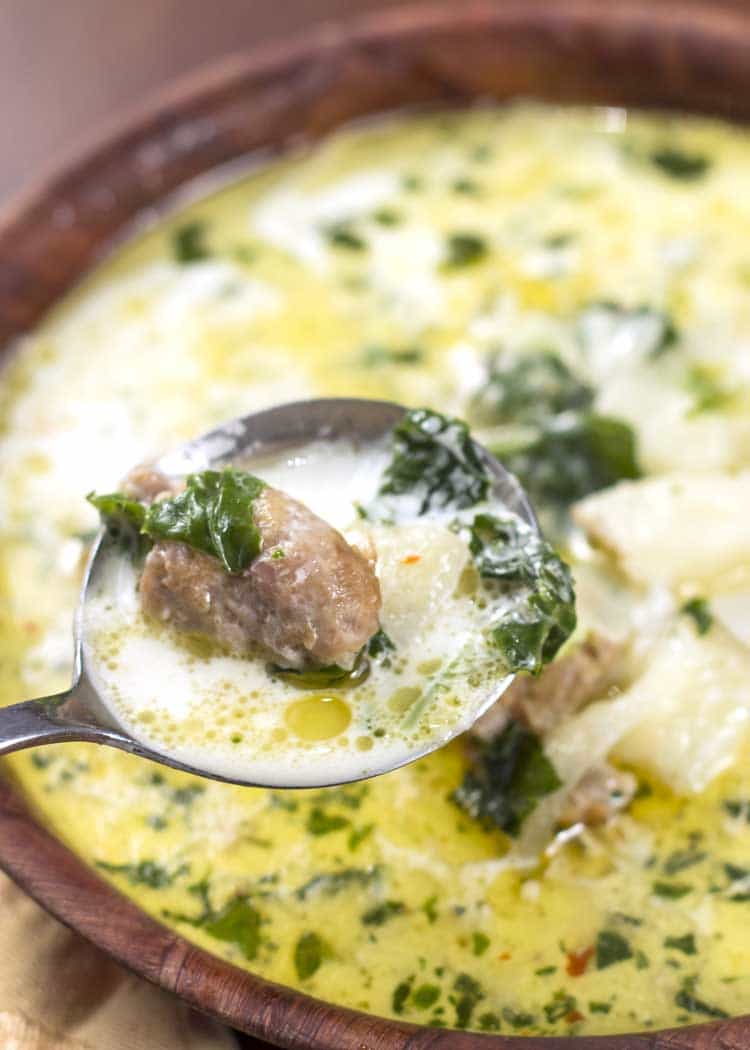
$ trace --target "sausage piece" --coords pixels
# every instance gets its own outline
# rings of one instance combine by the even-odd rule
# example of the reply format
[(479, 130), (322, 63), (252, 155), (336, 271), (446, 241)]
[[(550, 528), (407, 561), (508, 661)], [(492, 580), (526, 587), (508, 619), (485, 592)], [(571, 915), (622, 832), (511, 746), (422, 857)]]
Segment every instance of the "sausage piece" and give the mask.
[[(283, 667), (298, 668), (336, 664), (349, 669), (361, 648), (378, 629), (381, 600), (379, 583), (371, 562), (336, 530), (301, 503), (277, 489), (268, 486), (253, 502), (253, 517), (261, 535), (261, 552), (242, 573), (228, 574), (217, 558), (177, 541), (157, 540), (147, 556), (139, 585), (140, 599), (144, 612), (183, 631), (208, 636), (233, 651), (243, 653), (261, 646)], [(131, 479), (130, 491), (145, 495), (170, 489), (169, 481), (150, 474)]]

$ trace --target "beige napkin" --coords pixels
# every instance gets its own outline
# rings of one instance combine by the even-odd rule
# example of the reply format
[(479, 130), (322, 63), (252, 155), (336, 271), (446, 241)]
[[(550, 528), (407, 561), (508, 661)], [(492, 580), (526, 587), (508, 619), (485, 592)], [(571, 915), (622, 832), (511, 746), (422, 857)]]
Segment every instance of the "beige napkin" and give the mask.
[[(177, 998), (126, 972), (93, 946), (46, 914), (41, 908), (22, 893), (6, 876), (0, 874), (0, 1047), (4, 1050), (238, 1050), (239, 1043), (230, 1030), (198, 1014)], [(259, 1045), (250, 1040), (245, 1046)]]

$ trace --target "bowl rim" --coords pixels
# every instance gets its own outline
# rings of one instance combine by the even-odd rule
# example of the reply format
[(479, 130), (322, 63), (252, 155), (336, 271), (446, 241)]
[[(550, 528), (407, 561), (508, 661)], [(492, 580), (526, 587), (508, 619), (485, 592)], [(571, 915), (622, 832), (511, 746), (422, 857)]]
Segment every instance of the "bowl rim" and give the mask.
[[(0, 778), (0, 867), (29, 895), (58, 920), (79, 933), (132, 972), (181, 997), (192, 1006), (240, 1030), (291, 1050), (403, 1050), (474, 1050), (509, 1047), (534, 1050), (569, 1050), (577, 1045), (593, 1050), (624, 1050), (635, 1045), (673, 1050), (745, 1047), (750, 1039), (750, 1016), (662, 1030), (599, 1036), (560, 1037), (510, 1036), (431, 1028), (338, 1006), (243, 970), (204, 950), (148, 914), (99, 875), (38, 819), (9, 776)], [(469, 0), (459, 8), (450, 0), (411, 3), (318, 25), (314, 29), (225, 56), (150, 93), (143, 101), (101, 125), (72, 151), (0, 205), (0, 260), (10, 257), (19, 231), (39, 213), (53, 216), (55, 203), (67, 189), (109, 161), (112, 151), (135, 148), (144, 138), (146, 126), (185, 118), (197, 101), (207, 102), (239, 87), (247, 78), (268, 78), (301, 61), (345, 48), (389, 43), (404, 36), (442, 32), (460, 24), (505, 29), (536, 24), (599, 30), (678, 34), (721, 49), (742, 38), (750, 57), (750, 10), (721, 4), (625, 0), (608, 7), (595, 0), (506, 0), (501, 6), (491, 0)], [(87, 257), (72, 277), (37, 311), (32, 324), (99, 262), (101, 250)], [(0, 332), (5, 349), (30, 326), (22, 317)], [(106, 236), (103, 251), (109, 253), (120, 234)], [(173, 194), (167, 189), (160, 203)]]

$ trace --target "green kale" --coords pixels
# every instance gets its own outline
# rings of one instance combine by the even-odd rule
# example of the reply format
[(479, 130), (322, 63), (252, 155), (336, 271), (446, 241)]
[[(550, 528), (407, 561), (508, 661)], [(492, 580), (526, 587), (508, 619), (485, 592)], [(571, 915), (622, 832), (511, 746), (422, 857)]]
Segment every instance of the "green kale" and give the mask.
[(403, 1013), (407, 1001), (410, 995), (414, 977), (411, 976), (405, 980), (398, 983), (393, 991), (391, 1004), (393, 1012), (398, 1015)]
[(252, 515), (252, 503), (266, 486), (264, 482), (250, 474), (232, 469), (220, 471), (209, 470), (187, 476), (185, 490), (169, 498), (158, 500), (147, 507), (118, 493), (98, 495), (92, 492), (86, 497), (99, 511), (104, 521), (120, 529), (126, 527), (151, 539), (179, 540), (220, 560), (227, 572), (240, 573), (260, 551), (260, 534)]
[(251, 474), (231, 469), (220, 471), (209, 470), (187, 476), (185, 490), (170, 498), (154, 502), (147, 509), (142, 531), (154, 539), (179, 540), (220, 560), (228, 573), (239, 573), (259, 554), (261, 542), (260, 533), (252, 517), (252, 504), (266, 486), (264, 482)]
[(205, 222), (195, 221), (183, 225), (177, 228), (172, 235), (172, 249), (175, 260), (182, 264), (188, 264), (205, 260), (210, 257), (211, 253), (206, 242), (207, 227)]
[(725, 407), (731, 400), (731, 394), (720, 382), (714, 370), (705, 366), (695, 364), (690, 367), (687, 376), (687, 388), (693, 399), (693, 405), (689, 413), (690, 418), (705, 413), (718, 411)]
[(200, 925), (211, 936), (219, 940), (234, 944), (248, 961), (255, 960), (261, 941), (261, 915), (245, 896), (239, 896), (230, 900), (219, 911), (215, 912)]
[(324, 690), (334, 687), (338, 689), (346, 689), (361, 684), (369, 676), (370, 668), (369, 663), (361, 653), (350, 670), (336, 665), (329, 665), (324, 667), (299, 669), (285, 668), (275, 664), (270, 664), (266, 667), (270, 675), (288, 682), (296, 687), (301, 689)]
[(451, 998), (455, 1009), (455, 1026), (462, 1029), (468, 1027), (477, 1004), (484, 998), (484, 993), (479, 983), (468, 974), (462, 973), (457, 976), (453, 985), (453, 994)]
[(689, 884), (681, 883), (669, 882), (657, 880), (652, 885), (652, 892), (656, 895), (666, 899), (679, 899), (691, 892), (693, 887)]
[(695, 1013), (718, 1019), (724, 1019), (730, 1017), (727, 1012), (700, 999), (695, 994), (695, 987), (697, 983), (697, 977), (693, 976), (685, 978), (682, 987), (675, 996), (675, 1004), (689, 1013)]
[(501, 519), (485, 514), (478, 514), (471, 525), (469, 547), (480, 575), (512, 588), (510, 606), (504, 610), (492, 627), (492, 637), (510, 671), (524, 670), (535, 674), (552, 659), (576, 627), (575, 596), (570, 570), (544, 539), (515, 519)]
[(415, 1006), (419, 1009), (427, 1009), (434, 1005), (440, 997), (441, 991), (439, 986), (433, 984), (425, 983), (416, 988), (412, 996), (412, 1000)]
[(426, 514), (433, 510), (449, 507), (460, 509), (475, 505), (486, 497), (490, 486), (488, 474), (479, 449), (470, 436), (467, 425), (460, 420), (448, 418), (430, 410), (422, 408), (409, 411), (393, 429), (392, 459), (385, 471), (375, 507), (367, 516), (384, 517), (393, 516), (399, 505), (406, 504), (413, 516)]
[(577, 1010), (577, 999), (562, 989), (556, 991), (550, 1001), (543, 1008), (546, 1019), (548, 1023), (553, 1024), (569, 1015)]
[(489, 425), (508, 423), (543, 422), (562, 412), (588, 410), (594, 398), (593, 388), (578, 378), (555, 352), (543, 350), (536, 353), (523, 355), (511, 363), (504, 366), (497, 358), (491, 363), (487, 383), (474, 398), (472, 412), (479, 422)]
[(673, 949), (681, 952), (687, 955), (693, 955), (697, 954), (697, 949), (694, 934), (690, 933), (676, 937), (666, 937), (664, 941), (664, 947)]
[(488, 1011), (481, 1014), (478, 1019), (478, 1026), (481, 1031), (486, 1032), (499, 1031), (501, 1026), (500, 1019), (497, 1014), (491, 1011)]
[(361, 828), (353, 829), (350, 833), (347, 841), (348, 849), (352, 852), (356, 851), (362, 842), (366, 840), (370, 836), (374, 829), (375, 825), (371, 823), (362, 826)]
[(488, 742), (477, 742), (476, 759), (451, 797), (453, 801), (486, 828), (497, 827), (512, 836), (517, 836), (524, 821), (536, 807), (541, 798), (551, 793), (562, 785), (554, 768), (545, 755), (538, 737), (512, 720), (503, 731)]
[(487, 935), (480, 931), (475, 931), (472, 935), (472, 951), (475, 956), (480, 956), (486, 951), (490, 944), (490, 939)]
[(311, 977), (319, 968), (324, 959), (332, 954), (330, 948), (324, 940), (316, 932), (307, 932), (298, 939), (294, 952), (294, 962), (297, 975), (300, 980), (305, 980)]
[(600, 970), (633, 957), (633, 952), (628, 940), (616, 931), (608, 930), (602, 930), (597, 934), (596, 945), (596, 967)]
[(448, 236), (446, 244), (446, 250), (442, 266), (446, 270), (456, 270), (482, 261), (488, 255), (488, 247), (486, 241), (476, 234), (464, 232), (457, 232)]
[(674, 850), (665, 860), (663, 866), (663, 870), (665, 874), (672, 876), (680, 872), (701, 862), (706, 859), (707, 853), (698, 849), (695, 844), (691, 844), (689, 848)]
[(144, 525), (146, 513), (146, 509), (144, 505), (127, 497), (120, 493), (98, 494), (92, 491), (85, 497), (99, 512), (103, 520), (107, 525), (119, 530), (124, 528), (139, 533)]
[(388, 365), (418, 365), (424, 360), (424, 351), (418, 347), (410, 346), (398, 348), (391, 348), (380, 345), (371, 345), (364, 348), (360, 357), (361, 364), (367, 368), (376, 368)]
[(325, 228), (324, 232), (329, 242), (333, 247), (356, 252), (360, 252), (365, 250), (367, 246), (365, 239), (359, 234), (353, 230), (349, 223), (343, 222), (339, 222)]
[(234, 944), (249, 962), (255, 959), (261, 943), (261, 927), (264, 919), (251, 902), (248, 895), (240, 895), (230, 898), (219, 910), (212, 906), (208, 881), (204, 879), (187, 888), (200, 900), (202, 910), (195, 916), (165, 910), (162, 913), (166, 918), (202, 929), (215, 939)]
[(372, 214), (373, 221), (382, 226), (387, 227), (393, 227), (399, 225), (402, 220), (400, 213), (390, 208), (382, 207), (375, 210)]
[(652, 150), (648, 155), (649, 161), (664, 174), (674, 179), (686, 181), (692, 181), (704, 177), (711, 165), (710, 159), (703, 154), (693, 152), (689, 152), (672, 145), (666, 145)]
[(350, 826), (350, 821), (345, 817), (338, 815), (330, 815), (318, 806), (316, 806), (311, 809), (306, 826), (309, 833), (315, 836), (321, 836), (344, 828)]
[(396, 646), (384, 630), (381, 627), (370, 639), (366, 647), (367, 655), (373, 660), (385, 666), (389, 666), (391, 653), (395, 652)]
[(295, 890), (295, 896), (300, 900), (305, 900), (312, 895), (319, 895), (331, 898), (346, 889), (356, 886), (362, 888), (368, 886), (380, 876), (380, 868), (375, 866), (368, 868), (348, 868), (335, 871), (322, 873), (314, 876)]
[(172, 872), (151, 860), (146, 860), (135, 863), (128, 863), (116, 864), (98, 860), (95, 863), (98, 868), (111, 874), (120, 874), (126, 877), (130, 884), (146, 886), (152, 889), (160, 889), (171, 885), (180, 876), (188, 871), (188, 866), (183, 864)]
[(691, 617), (695, 623), (696, 629), (699, 635), (705, 635), (710, 629), (713, 623), (713, 615), (706, 599), (702, 598), (694, 598), (681, 605), (680, 612)]
[(507, 1006), (502, 1008), (502, 1018), (513, 1028), (517, 1030), (521, 1029), (528, 1028), (535, 1024), (536, 1019), (533, 1015), (523, 1011), (516, 1010)]
[(387, 900), (373, 907), (361, 915), (361, 921), (363, 925), (372, 926), (382, 926), (390, 919), (396, 916), (404, 914), (406, 910), (405, 906), (402, 901)]
[(611, 1010), (611, 1004), (599, 1001), (589, 1001), (588, 1006), (589, 1012), (593, 1014), (608, 1014)]
[(511, 445), (503, 445), (502, 441), (494, 443), (491, 449), (504, 466), (518, 477), (531, 499), (560, 506), (565, 506), (620, 480), (639, 478), (635, 432), (628, 424), (618, 419), (590, 412), (578, 413), (562, 413), (531, 433), (527, 442), (520, 447), (515, 439)]

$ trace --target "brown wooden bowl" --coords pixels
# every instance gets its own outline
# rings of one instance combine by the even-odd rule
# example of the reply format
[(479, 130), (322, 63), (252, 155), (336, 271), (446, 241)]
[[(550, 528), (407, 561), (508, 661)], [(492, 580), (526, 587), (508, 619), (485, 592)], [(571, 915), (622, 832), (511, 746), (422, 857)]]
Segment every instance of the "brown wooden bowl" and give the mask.
[[(301, 136), (316, 138), (350, 118), (409, 105), (466, 103), (477, 96), (504, 99), (521, 94), (549, 99), (686, 109), (745, 119), (750, 118), (750, 10), (711, 3), (569, 0), (508, 0), (503, 4), (455, 0), (443, 6), (393, 9), (230, 59), (175, 86), (133, 116), (65, 169), (11, 204), (0, 217), (0, 346), (26, 330), (101, 256), (135, 216), (192, 178), (251, 150), (280, 147)], [(0, 782), (0, 864), (37, 902), (134, 971), (237, 1028), (280, 1046), (302, 1050), (477, 1050), (481, 1047), (587, 1047), (591, 1050), (617, 1050), (637, 1046), (675, 1050), (750, 1048), (750, 1017), (654, 1033), (572, 1039), (510, 1038), (420, 1027), (344, 1009), (253, 976), (196, 947), (150, 917), (100, 879), (38, 821), (9, 782)]]

